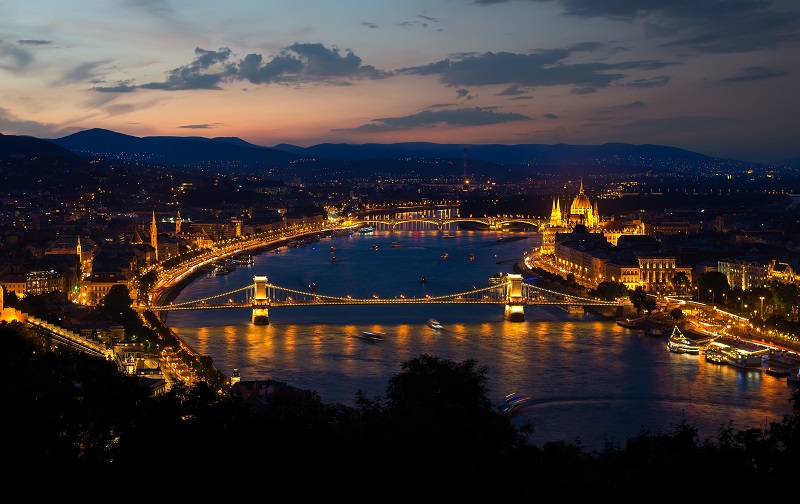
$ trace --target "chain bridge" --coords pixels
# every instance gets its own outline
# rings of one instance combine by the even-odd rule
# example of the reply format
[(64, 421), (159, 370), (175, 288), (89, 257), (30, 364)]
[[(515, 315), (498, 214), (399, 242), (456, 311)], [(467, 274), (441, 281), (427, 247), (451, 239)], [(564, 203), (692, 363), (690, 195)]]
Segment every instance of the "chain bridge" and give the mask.
[(521, 274), (507, 274), (488, 286), (450, 294), (419, 297), (406, 297), (402, 295), (387, 297), (356, 298), (349, 296), (336, 296), (292, 289), (271, 284), (266, 276), (255, 276), (253, 283), (234, 290), (201, 299), (148, 307), (152, 311), (242, 308), (252, 308), (252, 323), (258, 325), (267, 325), (269, 321), (269, 308), (335, 305), (394, 305), (417, 304), (491, 304), (504, 305), (504, 319), (515, 322), (524, 320), (524, 306), (529, 305), (554, 305), (567, 307), (600, 306), (620, 307), (621, 303), (565, 294), (540, 287), (524, 281)]

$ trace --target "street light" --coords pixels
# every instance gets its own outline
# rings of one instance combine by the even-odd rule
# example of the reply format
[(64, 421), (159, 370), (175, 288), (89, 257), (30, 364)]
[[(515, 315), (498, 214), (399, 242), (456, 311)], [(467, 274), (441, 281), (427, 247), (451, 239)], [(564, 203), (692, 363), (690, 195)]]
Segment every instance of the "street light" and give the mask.
[(764, 296), (760, 296), (761, 305), (760, 309), (761, 315), (760, 313), (760, 317), (763, 321), (763, 308)]
[(712, 300), (712, 307), (714, 304), (714, 296), (715, 292), (711, 289), (709, 289), (709, 293), (711, 294)]

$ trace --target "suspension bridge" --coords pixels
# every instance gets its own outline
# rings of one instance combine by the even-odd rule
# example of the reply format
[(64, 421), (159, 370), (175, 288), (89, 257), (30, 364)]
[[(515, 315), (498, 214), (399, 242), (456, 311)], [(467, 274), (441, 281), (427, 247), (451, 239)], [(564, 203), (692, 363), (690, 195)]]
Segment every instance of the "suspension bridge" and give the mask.
[(355, 298), (349, 295), (337, 296), (322, 294), (312, 291), (303, 291), (270, 284), (266, 276), (255, 276), (253, 283), (234, 290), (199, 299), (152, 306), (147, 309), (156, 312), (181, 310), (252, 308), (252, 323), (256, 325), (268, 325), (270, 308), (342, 305), (397, 305), (420, 304), (495, 304), (504, 306), (504, 319), (514, 322), (524, 321), (524, 307), (530, 305), (551, 305), (567, 307), (603, 306), (610, 307), (621, 307), (621, 303), (571, 295), (550, 290), (524, 281), (521, 274), (506, 274), (488, 286), (451, 294), (408, 297), (401, 295), (390, 297)]

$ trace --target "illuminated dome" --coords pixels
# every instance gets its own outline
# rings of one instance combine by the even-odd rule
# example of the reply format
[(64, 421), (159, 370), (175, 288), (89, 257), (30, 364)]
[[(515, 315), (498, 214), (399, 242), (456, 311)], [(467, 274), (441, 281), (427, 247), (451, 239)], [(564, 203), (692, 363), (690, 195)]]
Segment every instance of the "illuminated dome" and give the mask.
[(579, 193), (574, 199), (571, 206), (570, 211), (571, 214), (576, 214), (585, 215), (592, 211), (592, 205), (589, 200), (587, 196), (585, 195), (583, 186), (581, 181)]

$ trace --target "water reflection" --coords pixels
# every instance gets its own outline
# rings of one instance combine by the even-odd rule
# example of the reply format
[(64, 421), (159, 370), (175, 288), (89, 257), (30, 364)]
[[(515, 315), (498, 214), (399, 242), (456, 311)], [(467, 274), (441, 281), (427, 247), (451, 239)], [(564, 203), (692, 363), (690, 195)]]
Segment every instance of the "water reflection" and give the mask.
[[(760, 427), (789, 413), (789, 389), (784, 379), (705, 362), (701, 356), (670, 353), (663, 338), (634, 334), (612, 322), (585, 315), (573, 315), (553, 307), (526, 307), (525, 323), (505, 322), (501, 306), (436, 305), (391, 307), (301, 307), (270, 310), (270, 325), (253, 326), (248, 310), (213, 310), (169, 313), (167, 321), (187, 343), (201, 353), (212, 357), (214, 365), (226, 373), (238, 367), (243, 380), (271, 378), (317, 392), (325, 403), (353, 404), (357, 389), (372, 397), (384, 394), (389, 379), (401, 371), (402, 363), (423, 353), (457, 361), (472, 359), (487, 367), (490, 398), (498, 404), (512, 391), (532, 396), (531, 405), (512, 416), (514, 422), (533, 421), (535, 428), (534, 443), (580, 437), (588, 447), (602, 447), (604, 433), (622, 442), (645, 428), (661, 432), (685, 419), (698, 427), (702, 436), (714, 436), (718, 428), (733, 421), (735, 428)], [(492, 273), (513, 271), (513, 264), (531, 245), (533, 238), (511, 243), (497, 243), (495, 233), (454, 231), (455, 239), (443, 239), (437, 231), (409, 231), (397, 233), (379, 232), (323, 241), (313, 248), (289, 249), (256, 257), (255, 264), (221, 277), (203, 277), (179, 295), (178, 302), (228, 291), (252, 281), (253, 275), (265, 275), (277, 285), (302, 288), (314, 280), (322, 292), (360, 296), (378, 292), (381, 296), (453, 293), (475, 285), (485, 285)], [(383, 341), (366, 341), (358, 337), (365, 329), (385, 333)], [(440, 332), (426, 326), (427, 318), (436, 318), (446, 327)], [(335, 244), (337, 255), (350, 260), (330, 264), (330, 247)], [(390, 242), (403, 240), (403, 248), (390, 248)], [(447, 260), (439, 259), (444, 250), (451, 253)], [(418, 281), (423, 273), (429, 279), (426, 285)], [(468, 252), (476, 254), (470, 262)]]

